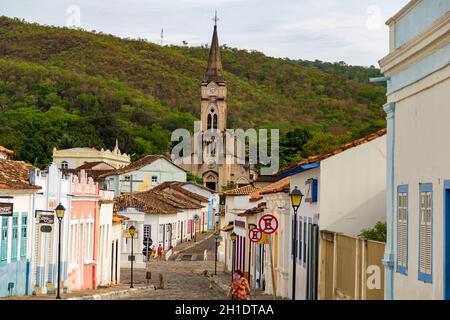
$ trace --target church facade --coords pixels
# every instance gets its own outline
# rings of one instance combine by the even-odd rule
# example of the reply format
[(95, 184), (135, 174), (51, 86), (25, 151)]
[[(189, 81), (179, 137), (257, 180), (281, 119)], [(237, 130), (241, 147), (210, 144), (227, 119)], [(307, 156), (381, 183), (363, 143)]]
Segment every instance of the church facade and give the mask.
[[(207, 69), (203, 80), (201, 84), (201, 118), (200, 131), (203, 137), (208, 136), (209, 138), (203, 139), (202, 146), (202, 153), (199, 160), (195, 159), (196, 155), (192, 154), (189, 162), (185, 159), (181, 166), (195, 175), (202, 178), (206, 187), (218, 191), (222, 191), (225, 186), (232, 184), (239, 187), (251, 183), (250, 168), (248, 162), (244, 163), (237, 161), (237, 157), (233, 156), (232, 161), (225, 163), (225, 147), (227, 143), (225, 134), (227, 127), (227, 114), (228, 110), (227, 101), (227, 86), (224, 75), (223, 70), (217, 31), (217, 24), (215, 24), (212, 41), (210, 49)], [(217, 139), (221, 139), (219, 144)], [(222, 145), (222, 149), (217, 147)], [(233, 140), (233, 145), (236, 145)]]

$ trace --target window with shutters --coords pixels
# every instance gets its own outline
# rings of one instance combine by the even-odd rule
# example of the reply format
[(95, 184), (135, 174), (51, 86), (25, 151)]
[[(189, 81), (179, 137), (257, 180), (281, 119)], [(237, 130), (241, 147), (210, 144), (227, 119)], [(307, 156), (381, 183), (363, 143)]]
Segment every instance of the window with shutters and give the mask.
[(303, 266), (306, 266), (307, 253), (306, 249), (307, 243), (307, 220), (305, 216), (303, 224)]
[(397, 269), (396, 267), (397, 272), (401, 273), (406, 275), (408, 266), (408, 186), (404, 185), (398, 187), (397, 196)]
[(2, 217), (1, 219), (2, 223), (1, 227), (2, 227), (1, 231), (0, 246), (0, 265), (2, 264), (6, 264), (7, 260), (8, 237), (9, 218), (10, 217)]
[(16, 211), (13, 215), (12, 220), (12, 234), (11, 253), (11, 261), (17, 261), (18, 247), (18, 214)]
[(28, 238), (27, 229), (27, 224), (28, 220), (26, 211), (22, 213), (21, 222), (21, 230), (20, 249), (20, 254), (21, 260), (27, 259), (26, 258), (27, 246), (27, 236)]
[(420, 199), (419, 222), (419, 274), (418, 279), (425, 282), (430, 283), (432, 282), (432, 212), (433, 214), (432, 205), (432, 184), (420, 184)]

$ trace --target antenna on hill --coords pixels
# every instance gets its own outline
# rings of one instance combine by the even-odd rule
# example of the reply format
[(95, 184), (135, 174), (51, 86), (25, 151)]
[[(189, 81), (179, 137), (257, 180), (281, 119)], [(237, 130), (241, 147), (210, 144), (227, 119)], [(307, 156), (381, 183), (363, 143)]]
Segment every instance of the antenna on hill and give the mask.
[(161, 46), (163, 46), (164, 32), (163, 28), (162, 30), (161, 28)]

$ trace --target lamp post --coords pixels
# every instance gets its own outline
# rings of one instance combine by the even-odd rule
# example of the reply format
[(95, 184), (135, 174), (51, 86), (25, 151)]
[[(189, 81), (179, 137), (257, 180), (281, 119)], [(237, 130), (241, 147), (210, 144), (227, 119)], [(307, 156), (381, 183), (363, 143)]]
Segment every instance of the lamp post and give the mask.
[(234, 268), (235, 264), (236, 246), (236, 241), (237, 237), (236, 233), (233, 232), (230, 236), (230, 240), (231, 239), (233, 244), (232, 257), (232, 269), (231, 278), (233, 282)]
[(60, 275), (61, 255), (61, 233), (62, 229), (61, 222), (64, 216), (66, 209), (64, 207), (60, 202), (57, 207), (55, 209), (56, 217), (58, 218), (59, 224), (58, 246), (58, 266), (57, 287), (57, 294), (56, 299), (61, 299), (60, 292)]
[(129, 233), (131, 237), (131, 259), (130, 257), (131, 263), (131, 281), (130, 288), (133, 288), (133, 262), (134, 258), (133, 251), (133, 242), (136, 229), (133, 225), (129, 227)]
[(293, 263), (292, 284), (292, 300), (295, 300), (296, 282), (296, 269), (297, 247), (297, 212), (304, 196), (297, 186), (293, 187), (295, 189), (290, 192), (291, 204), (294, 212), (293, 215), (293, 241), (292, 245), (293, 255)]

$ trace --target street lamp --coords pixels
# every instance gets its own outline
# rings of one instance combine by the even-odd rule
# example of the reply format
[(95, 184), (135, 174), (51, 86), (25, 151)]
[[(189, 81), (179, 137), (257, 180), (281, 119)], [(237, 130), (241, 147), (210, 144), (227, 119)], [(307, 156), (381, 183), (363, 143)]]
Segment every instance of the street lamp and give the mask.
[(56, 217), (58, 218), (59, 224), (58, 254), (58, 267), (57, 288), (57, 294), (56, 299), (61, 299), (60, 292), (60, 275), (61, 255), (61, 228), (62, 230), (61, 222), (64, 216), (66, 208), (63, 206), (60, 202), (57, 207), (55, 209)]
[(292, 300), (295, 300), (296, 282), (296, 266), (297, 250), (296, 245), (297, 247), (297, 212), (301, 204), (304, 195), (302, 193), (296, 185), (290, 194), (291, 202), (292, 207), (294, 211), (293, 218), (293, 241), (292, 245), (293, 255), (293, 268), (292, 289)]
[(136, 229), (133, 225), (129, 227), (129, 232), (131, 239), (131, 259), (130, 257), (131, 263), (131, 283), (130, 288), (133, 288), (133, 262), (134, 258), (133, 251), (133, 242)]
[(230, 238), (233, 244), (232, 259), (232, 269), (231, 278), (233, 282), (234, 268), (235, 264), (236, 246), (236, 242), (237, 236), (235, 232), (234, 232), (230, 234)]

